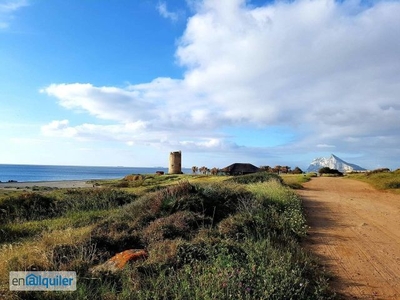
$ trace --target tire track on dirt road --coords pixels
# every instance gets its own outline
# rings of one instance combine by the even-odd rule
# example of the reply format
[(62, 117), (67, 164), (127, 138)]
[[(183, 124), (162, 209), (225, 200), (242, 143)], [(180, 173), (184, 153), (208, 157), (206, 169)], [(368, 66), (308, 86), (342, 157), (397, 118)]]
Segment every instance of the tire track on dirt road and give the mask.
[(331, 284), (334, 290), (340, 295), (347, 299), (400, 299), (400, 195), (376, 190), (366, 183), (344, 178), (324, 177), (318, 177), (304, 184), (305, 189), (297, 191), (303, 200), (303, 204), (310, 230), (304, 245), (319, 257), (322, 263), (333, 276)]

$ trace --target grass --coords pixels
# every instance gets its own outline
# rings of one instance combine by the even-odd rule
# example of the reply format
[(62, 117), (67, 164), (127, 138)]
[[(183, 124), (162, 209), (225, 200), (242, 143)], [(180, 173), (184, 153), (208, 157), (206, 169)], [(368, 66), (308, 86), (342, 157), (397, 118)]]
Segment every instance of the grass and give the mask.
[(0, 201), (0, 224), (49, 219), (67, 215), (73, 212), (85, 211), (102, 210), (112, 209), (119, 206), (132, 202), (137, 196), (120, 190), (102, 188), (100, 189), (67, 189), (61, 193), (53, 194), (34, 192), (27, 192), (4, 198)]
[(312, 177), (316, 177), (317, 176), (316, 173), (308, 173), (306, 174), (282, 174), (281, 176), (284, 183), (288, 186), (293, 189), (303, 189), (303, 185), (302, 184), (307, 182), (311, 180)]
[(46, 231), (61, 230), (71, 228), (78, 228), (92, 224), (97, 222), (114, 211), (110, 210), (98, 210), (96, 211), (90, 211), (86, 212), (82, 211), (72, 212), (64, 217), (40, 220), (41, 221), (29, 221), (21, 223), (11, 223), (0, 225), (0, 245), (6, 243), (15, 242), (19, 242), (24, 239), (37, 236)]
[[(61, 230), (56, 229), (42, 232), (40, 238), (27, 240), (23, 242), (15, 242), (1, 245), (0, 256), (0, 282), (2, 283), (0, 287), (0, 294), (8, 289), (8, 271), (43, 270), (55, 270), (55, 268), (52, 254), (54, 249), (58, 245), (76, 245), (88, 238), (93, 226), (85, 226), (78, 228), (68, 228)], [(12, 294), (8, 295), (11, 299)]]
[(354, 179), (369, 183), (376, 188), (382, 190), (389, 190), (394, 191), (400, 193), (400, 169), (392, 172), (373, 172), (359, 173), (351, 174), (347, 175), (347, 178)]
[(226, 177), (222, 176), (212, 176), (208, 175), (196, 174), (188, 175), (190, 174), (174, 175), (150, 175), (135, 175), (140, 176), (136, 181), (133, 174), (125, 177), (128, 178), (133, 178), (132, 182), (126, 179), (102, 180), (94, 180), (90, 182), (97, 186), (107, 187), (115, 187), (120, 188), (128, 192), (133, 192), (138, 195), (142, 195), (149, 192), (165, 187), (169, 185), (178, 183), (180, 181), (187, 181), (195, 183), (216, 182), (221, 182), (226, 180)]
[[(42, 218), (17, 217), (22, 222), (17, 224), (11, 217), (1, 225), (0, 230), (9, 232), (0, 249), (0, 281), (7, 280), (9, 270), (63, 270), (76, 271), (78, 275), (78, 290), (72, 293), (9, 293), (5, 284), (1, 287), (0, 296), (17, 299), (326, 299), (335, 297), (329, 290), (328, 280), (312, 257), (301, 248), (300, 241), (305, 236), (307, 228), (301, 208), (301, 201), (291, 189), (277, 175), (255, 174), (230, 178), (219, 176), (185, 175), (166, 178), (162, 176), (148, 176), (140, 179), (140, 185), (123, 188), (58, 191), (54, 194), (39, 194), (55, 207)], [(116, 253), (128, 249), (144, 248), (150, 253), (147, 260), (131, 264), (116, 274), (103, 273), (91, 274), (90, 268), (103, 262)], [(17, 202), (10, 204), (10, 200), (0, 202), (0, 205), (25, 205), (24, 201), (13, 198)], [(61, 215), (52, 215), (59, 207), (63, 207)], [(119, 181), (113, 181), (106, 184), (110, 186)]]
[(227, 180), (228, 182), (232, 182), (241, 184), (258, 183), (272, 181), (277, 181), (282, 182), (282, 179), (276, 174), (265, 172), (259, 172), (257, 173), (250, 174), (239, 176), (234, 176)]

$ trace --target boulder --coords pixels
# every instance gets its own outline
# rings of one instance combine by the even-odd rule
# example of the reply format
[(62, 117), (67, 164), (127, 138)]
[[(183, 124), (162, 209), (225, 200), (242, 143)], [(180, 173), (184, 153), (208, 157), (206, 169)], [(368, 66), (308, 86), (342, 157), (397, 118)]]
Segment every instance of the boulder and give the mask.
[(143, 249), (130, 249), (119, 253), (114, 256), (102, 264), (91, 268), (91, 273), (104, 272), (109, 272), (114, 273), (118, 271), (118, 270), (122, 270), (129, 261), (134, 261), (146, 259), (148, 255), (147, 251)]

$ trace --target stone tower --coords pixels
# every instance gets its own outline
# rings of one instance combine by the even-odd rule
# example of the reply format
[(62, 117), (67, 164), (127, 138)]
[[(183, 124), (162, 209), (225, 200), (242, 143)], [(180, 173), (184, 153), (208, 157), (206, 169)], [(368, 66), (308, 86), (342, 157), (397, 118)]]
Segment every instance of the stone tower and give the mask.
[(181, 151), (176, 151), (178, 152), (171, 152), (169, 158), (169, 169), (168, 173), (171, 174), (182, 174), (181, 167)]

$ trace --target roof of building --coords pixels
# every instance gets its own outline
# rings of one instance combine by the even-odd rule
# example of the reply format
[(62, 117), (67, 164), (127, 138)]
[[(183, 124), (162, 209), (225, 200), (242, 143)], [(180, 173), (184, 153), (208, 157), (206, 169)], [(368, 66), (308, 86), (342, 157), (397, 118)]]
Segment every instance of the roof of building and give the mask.
[(221, 171), (229, 173), (253, 173), (259, 171), (259, 168), (249, 163), (234, 163), (222, 169), (221, 170)]

